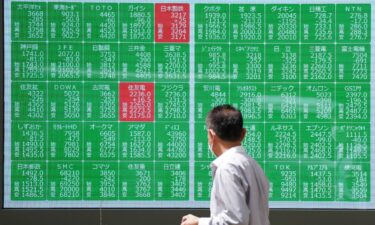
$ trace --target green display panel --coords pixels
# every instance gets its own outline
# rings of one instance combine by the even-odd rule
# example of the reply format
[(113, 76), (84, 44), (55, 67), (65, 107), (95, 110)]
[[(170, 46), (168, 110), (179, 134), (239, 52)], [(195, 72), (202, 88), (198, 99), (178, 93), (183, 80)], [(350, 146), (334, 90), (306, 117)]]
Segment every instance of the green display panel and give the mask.
[(77, 200), (82, 199), (82, 167), (81, 163), (72, 163), (68, 161), (62, 162), (51, 165), (51, 173), (49, 173), (47, 193), (47, 198), (52, 200), (65, 199)]
[(217, 157), (209, 150), (205, 120), (209, 110), (218, 105), (230, 103), (241, 110), (247, 132), (242, 144), (249, 155), (257, 161), (268, 177), (270, 206), (276, 208), (375, 208), (374, 121), (375, 90), (374, 85), (374, 1), (364, 4), (351, 1), (343, 2), (318, 0), (313, 4), (307, 4), (303, 1), (229, 1), (225, 2), (189, 0), (185, 2), (129, 1), (26, 1), (6, 0), (4, 9), (5, 31), (4, 165), (4, 208), (207, 208), (209, 204), (212, 181), (211, 162)]
[(120, 194), (119, 198), (125, 200), (153, 200), (155, 195), (155, 189), (153, 185), (155, 179), (153, 175), (154, 167), (153, 163), (145, 162), (140, 162), (138, 163), (125, 163), (120, 166), (120, 170), (125, 172), (119, 177), (120, 185)]

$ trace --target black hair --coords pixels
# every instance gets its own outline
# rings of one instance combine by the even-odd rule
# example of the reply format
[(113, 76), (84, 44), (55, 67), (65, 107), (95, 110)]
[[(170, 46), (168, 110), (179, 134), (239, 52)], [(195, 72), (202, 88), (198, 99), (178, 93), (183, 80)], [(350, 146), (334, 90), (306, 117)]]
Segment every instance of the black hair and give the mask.
[(206, 123), (207, 129), (212, 129), (216, 134), (219, 138), (225, 141), (236, 141), (240, 140), (243, 128), (243, 118), (241, 112), (237, 109), (231, 105), (227, 104), (224, 105), (220, 105), (213, 108), (208, 114), (206, 119)]

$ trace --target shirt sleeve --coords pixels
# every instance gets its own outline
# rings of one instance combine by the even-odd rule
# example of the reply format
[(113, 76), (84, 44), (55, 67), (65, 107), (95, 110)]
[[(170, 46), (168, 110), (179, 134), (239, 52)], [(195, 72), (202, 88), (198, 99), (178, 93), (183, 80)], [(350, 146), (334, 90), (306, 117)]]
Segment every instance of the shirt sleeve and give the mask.
[(233, 166), (227, 166), (219, 168), (216, 172), (214, 181), (216, 188), (214, 195), (216, 199), (217, 204), (221, 204), (221, 206), (217, 206), (222, 209), (217, 215), (213, 215), (208, 220), (204, 220), (198, 225), (248, 225), (249, 223), (250, 210), (246, 202), (246, 193), (248, 190), (248, 186), (241, 178), (241, 174), (239, 174)]

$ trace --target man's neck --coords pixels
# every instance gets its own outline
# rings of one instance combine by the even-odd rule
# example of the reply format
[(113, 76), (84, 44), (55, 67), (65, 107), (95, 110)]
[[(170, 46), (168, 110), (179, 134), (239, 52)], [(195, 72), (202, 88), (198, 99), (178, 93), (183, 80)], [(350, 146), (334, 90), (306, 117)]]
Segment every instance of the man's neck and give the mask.
[(223, 142), (219, 142), (217, 148), (218, 146), (219, 151), (218, 152), (217, 158), (218, 157), (228, 150), (234, 147), (242, 145), (241, 144), (241, 142), (227, 142), (221, 141)]

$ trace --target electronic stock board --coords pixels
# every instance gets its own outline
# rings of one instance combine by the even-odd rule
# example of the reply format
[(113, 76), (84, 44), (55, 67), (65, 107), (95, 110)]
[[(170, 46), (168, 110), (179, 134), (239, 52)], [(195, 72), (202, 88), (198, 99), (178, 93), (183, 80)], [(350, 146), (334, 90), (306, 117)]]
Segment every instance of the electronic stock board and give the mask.
[(206, 112), (216, 105), (229, 103), (239, 108), (243, 113), (247, 135), (243, 144), (250, 155), (259, 162), (270, 182), (270, 206), (280, 208), (375, 208), (374, 88), (374, 1), (317, 1), (313, 3), (299, 1), (249, 1), (111, 1), (5, 1), (5, 75), (4, 208), (79, 208), (83, 207), (142, 208), (208, 208), (211, 183), (210, 163), (215, 158), (208, 148), (205, 121)]

